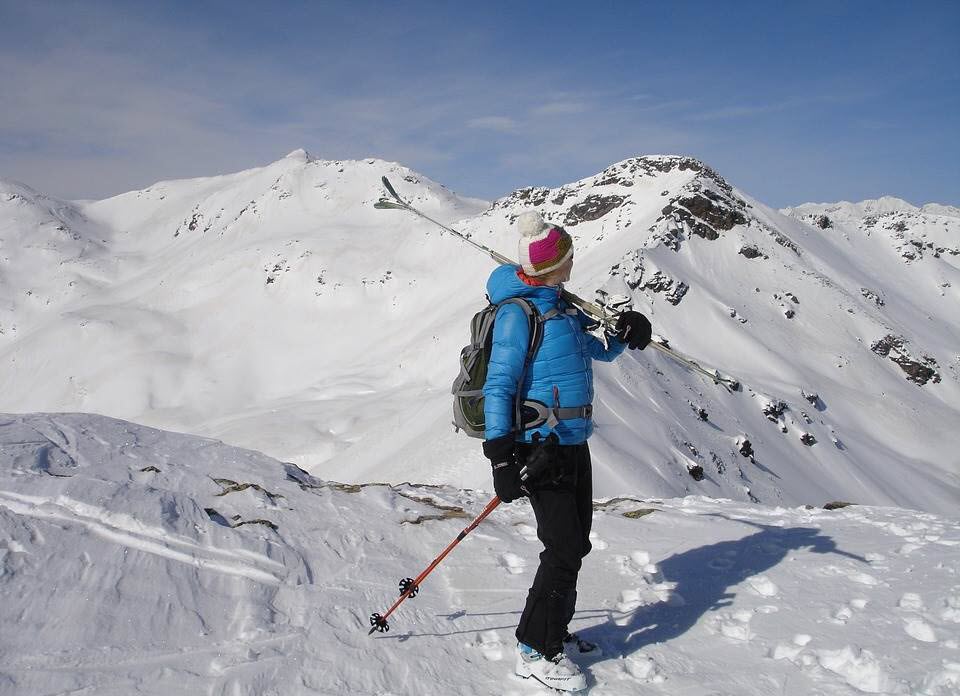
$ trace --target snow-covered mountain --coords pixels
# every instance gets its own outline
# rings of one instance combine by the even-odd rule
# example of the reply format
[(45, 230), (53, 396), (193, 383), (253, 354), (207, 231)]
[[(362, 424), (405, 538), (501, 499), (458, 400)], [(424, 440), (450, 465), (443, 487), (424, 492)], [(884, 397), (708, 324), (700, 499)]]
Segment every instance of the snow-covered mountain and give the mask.
[[(88, 693), (103, 696), (194, 694), (248, 696), (457, 694), (467, 696), (544, 694), (548, 691), (512, 676), (513, 630), (536, 563), (535, 521), (526, 502), (501, 506), (473, 532), (390, 618), (391, 632), (368, 636), (369, 614), (384, 612), (397, 595), (397, 580), (418, 574), (484, 507), (486, 495), (451, 487), (344, 485), (317, 479), (293, 465), (207, 439), (168, 433), (96, 415), (0, 416), (0, 695)], [(960, 691), (960, 521), (896, 508), (854, 506), (834, 510), (776, 507), (690, 496), (680, 499), (642, 499), (630, 495), (596, 501), (592, 548), (579, 583), (579, 609), (571, 626), (601, 650), (579, 656), (594, 696), (645, 694), (835, 696), (864, 693), (949, 696)]]
[(103, 201), (64, 203), (4, 182), (0, 198), (0, 411), (94, 411), (158, 427), (214, 437), (289, 461), (322, 478), (351, 482), (408, 481), (489, 489), (489, 471), (476, 442), (452, 432), (449, 390), (471, 315), (481, 307), (490, 260), (412, 215), (373, 209), (383, 175), (426, 213), (511, 256), (516, 246), (514, 217), (531, 206), (567, 227), (577, 242), (577, 259), (570, 289), (590, 299), (627, 294), (673, 347), (739, 378), (744, 389), (730, 394), (650, 351), (630, 354), (611, 366), (598, 366), (594, 456), (597, 495), (701, 495), (793, 505), (840, 499), (942, 512), (955, 510), (960, 497), (960, 302), (960, 212), (942, 205), (918, 209), (896, 200), (773, 210), (733, 186), (697, 159), (663, 156), (627, 159), (590, 178), (554, 189), (526, 188), (492, 203), (462, 198), (403, 166), (375, 160), (323, 161), (298, 151), (273, 164), (232, 175), (163, 183)]

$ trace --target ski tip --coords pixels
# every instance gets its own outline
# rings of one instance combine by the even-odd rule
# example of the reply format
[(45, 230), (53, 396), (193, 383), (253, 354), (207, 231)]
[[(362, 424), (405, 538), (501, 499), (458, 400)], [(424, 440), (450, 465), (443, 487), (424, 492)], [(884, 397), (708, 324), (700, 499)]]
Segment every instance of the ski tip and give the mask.
[(388, 178), (384, 175), (381, 179), (384, 186), (390, 194), (390, 195), (399, 200), (399, 197), (397, 193)]

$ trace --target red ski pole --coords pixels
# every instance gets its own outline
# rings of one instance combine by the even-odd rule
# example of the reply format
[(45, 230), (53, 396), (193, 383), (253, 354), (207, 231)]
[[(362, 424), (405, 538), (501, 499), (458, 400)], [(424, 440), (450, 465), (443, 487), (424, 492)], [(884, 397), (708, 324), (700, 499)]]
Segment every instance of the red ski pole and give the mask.
[(400, 596), (392, 606), (382, 616), (378, 613), (372, 614), (370, 618), (371, 628), (368, 635), (372, 635), (376, 631), (385, 632), (389, 630), (387, 619), (407, 597), (415, 597), (419, 590), (419, 586), (437, 565), (472, 531), (502, 502), (496, 495), (471, 524), (462, 531), (458, 535), (444, 550), (416, 579), (408, 578), (401, 580), (399, 584)]

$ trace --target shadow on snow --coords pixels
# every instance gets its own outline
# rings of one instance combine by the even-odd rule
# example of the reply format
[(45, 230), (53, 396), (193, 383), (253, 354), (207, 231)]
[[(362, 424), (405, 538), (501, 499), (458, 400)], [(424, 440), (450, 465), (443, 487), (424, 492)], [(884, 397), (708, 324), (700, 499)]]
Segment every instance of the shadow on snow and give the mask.
[(629, 622), (618, 626), (613, 619), (623, 622), (624, 614), (609, 611), (606, 621), (578, 631), (580, 638), (602, 645), (604, 654), (592, 658), (587, 654), (581, 656), (580, 663), (597, 662), (617, 654), (624, 657), (649, 645), (668, 641), (683, 634), (697, 623), (706, 613), (731, 605), (736, 593), (730, 590), (753, 576), (763, 573), (783, 561), (791, 551), (802, 550), (822, 554), (835, 554), (866, 563), (866, 559), (838, 549), (832, 538), (821, 534), (819, 529), (799, 527), (789, 528), (763, 525), (741, 520), (735, 520), (760, 529), (757, 533), (740, 539), (721, 542), (688, 550), (661, 561), (658, 565), (665, 582), (677, 584), (667, 600), (640, 607), (629, 614)]

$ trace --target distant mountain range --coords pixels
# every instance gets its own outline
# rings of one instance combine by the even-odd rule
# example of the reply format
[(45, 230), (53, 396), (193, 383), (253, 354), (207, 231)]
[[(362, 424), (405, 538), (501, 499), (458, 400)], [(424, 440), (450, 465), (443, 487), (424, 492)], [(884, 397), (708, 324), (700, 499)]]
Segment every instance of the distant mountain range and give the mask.
[(571, 231), (578, 249), (570, 289), (592, 300), (628, 296), (671, 346), (741, 380), (742, 391), (730, 394), (649, 350), (597, 368), (594, 457), (597, 496), (698, 494), (789, 506), (839, 500), (955, 512), (960, 484), (960, 209), (931, 203), (919, 208), (893, 197), (859, 203), (807, 204), (777, 212), (736, 188), (704, 163), (688, 157), (654, 156), (626, 159), (589, 178), (556, 188), (526, 187), (492, 203), (461, 197), (414, 171), (382, 160), (328, 161), (313, 159), (301, 150), (267, 166), (224, 176), (161, 183), (102, 201), (62, 202), (10, 181), (0, 181), (0, 412), (93, 412), (215, 438), (295, 463), (322, 478), (353, 482), (406, 481), (490, 489), (489, 469), (476, 442), (452, 432), (449, 389), (472, 314), (482, 306), (490, 260), (413, 215), (373, 209), (384, 176), (428, 214), (512, 257), (516, 250), (515, 216), (532, 206)]

